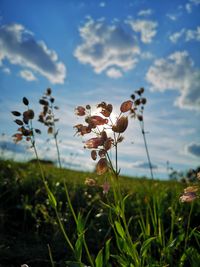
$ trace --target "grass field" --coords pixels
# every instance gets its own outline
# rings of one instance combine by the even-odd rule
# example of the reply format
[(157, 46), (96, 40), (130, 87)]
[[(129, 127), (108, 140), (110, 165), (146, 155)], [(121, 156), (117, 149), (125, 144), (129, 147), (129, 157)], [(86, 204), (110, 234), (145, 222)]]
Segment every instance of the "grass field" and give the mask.
[[(73, 260), (73, 256), (60, 230), (52, 207), (40, 177), (37, 164), (31, 163), (21, 163), (0, 160), (0, 266), (21, 266), (24, 262), (31, 267), (38, 266), (85, 266), (80, 263), (66, 263)], [(123, 196), (128, 195), (125, 204), (125, 214), (132, 239), (136, 247), (139, 256), (142, 260), (140, 266), (200, 266), (200, 257), (199, 253), (200, 245), (200, 231), (199, 227), (200, 215), (200, 204), (198, 199), (191, 203), (180, 203), (179, 198), (185, 185), (178, 182), (166, 181), (154, 181), (143, 179), (120, 177), (120, 186)], [(76, 243), (77, 231), (70, 209), (63, 183), (64, 180), (67, 185), (72, 205), (76, 214), (80, 213), (83, 218), (87, 218), (85, 225), (85, 235), (92, 259), (95, 259), (99, 251), (109, 244), (109, 258), (107, 263), (95, 261), (96, 266), (125, 266), (118, 257), (122, 252), (118, 243), (123, 240), (123, 233), (118, 229), (122, 239), (116, 239), (109, 216), (110, 210), (108, 206), (114, 202), (112, 187), (107, 195), (103, 194), (101, 186), (90, 187), (84, 184), (86, 177), (96, 178), (96, 174), (79, 172), (65, 169), (60, 170), (52, 165), (43, 165), (50, 189), (57, 202), (58, 213), (72, 243)], [(82, 261), (86, 265), (90, 266), (83, 248)], [(101, 185), (101, 175), (97, 182)]]

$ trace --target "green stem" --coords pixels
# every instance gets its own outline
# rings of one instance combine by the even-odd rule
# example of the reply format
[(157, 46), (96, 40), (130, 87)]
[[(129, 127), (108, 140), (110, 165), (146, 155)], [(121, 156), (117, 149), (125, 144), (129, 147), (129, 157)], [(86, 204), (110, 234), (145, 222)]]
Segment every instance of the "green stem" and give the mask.
[(185, 239), (185, 243), (184, 250), (186, 250), (187, 245), (188, 241), (189, 229), (190, 227), (191, 217), (193, 209), (194, 203), (192, 203), (190, 209), (188, 220), (187, 226)]

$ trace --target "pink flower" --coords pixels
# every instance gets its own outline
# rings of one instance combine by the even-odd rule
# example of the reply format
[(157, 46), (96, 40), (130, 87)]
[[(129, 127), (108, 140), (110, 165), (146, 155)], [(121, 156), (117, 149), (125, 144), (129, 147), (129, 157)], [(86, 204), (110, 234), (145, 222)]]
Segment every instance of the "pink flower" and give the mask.
[(85, 147), (90, 149), (97, 148), (102, 145), (103, 145), (103, 141), (101, 137), (94, 137), (96, 138), (92, 138), (85, 142)]
[(107, 194), (109, 192), (110, 188), (110, 184), (106, 181), (107, 182), (104, 182), (103, 186), (102, 184), (103, 190), (103, 194)]
[(104, 125), (104, 124), (108, 123), (108, 119), (105, 119), (100, 116), (95, 116), (97, 115), (89, 117), (86, 119), (86, 121), (92, 128), (96, 128), (96, 126)]
[(183, 193), (184, 194), (180, 197), (180, 201), (183, 202), (191, 202), (197, 198), (197, 194), (194, 192), (187, 192)]

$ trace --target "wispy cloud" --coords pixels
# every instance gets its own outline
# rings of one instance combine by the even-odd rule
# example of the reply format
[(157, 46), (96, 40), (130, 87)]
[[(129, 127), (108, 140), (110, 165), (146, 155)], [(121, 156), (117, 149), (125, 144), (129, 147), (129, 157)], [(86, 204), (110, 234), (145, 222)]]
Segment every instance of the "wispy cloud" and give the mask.
[(169, 36), (169, 38), (173, 43), (177, 43), (180, 38), (183, 38), (186, 42), (194, 40), (195, 41), (200, 41), (200, 25), (199, 27), (198, 25), (196, 30), (186, 29), (184, 28), (182, 29), (178, 32), (176, 32)]
[(200, 110), (200, 70), (195, 68), (192, 60), (187, 51), (181, 52), (176, 52), (170, 55), (165, 59), (159, 59), (155, 60), (154, 64), (150, 67), (146, 75), (146, 80), (152, 85), (151, 89), (155, 91), (163, 91), (171, 89), (172, 90), (179, 90), (180, 96), (176, 100), (175, 104), (181, 108), (193, 109)]
[(32, 32), (28, 31), (22, 24), (11, 24), (7, 25), (2, 25), (0, 28), (0, 48), (1, 52), (0, 57), (0, 63), (2, 64), (5, 59), (9, 60), (9, 63), (28, 68), (45, 77), (52, 83), (63, 83), (66, 76), (66, 69), (63, 63), (58, 61), (58, 57), (55, 51), (49, 49), (43, 41), (36, 41)]
[(146, 10), (141, 10), (138, 12), (138, 16), (148, 16), (152, 14), (153, 12), (153, 10), (151, 9), (144, 9)]
[(153, 39), (157, 32), (157, 29), (156, 29), (158, 25), (157, 22), (150, 20), (141, 20), (143, 19), (133, 20), (129, 19), (128, 21), (127, 19), (127, 23), (132, 27), (133, 31), (140, 33), (140, 37), (142, 42), (145, 43), (151, 43)]
[(140, 49), (138, 45), (135, 37), (127, 31), (121, 27), (117, 25), (108, 25), (103, 21), (96, 21), (90, 18), (79, 30), (83, 41), (82, 44), (77, 47), (74, 54), (77, 59), (82, 63), (91, 65), (96, 73), (100, 73), (106, 70), (108, 75), (113, 72), (112, 68), (114, 67), (118, 69), (118, 73), (123, 71), (127, 71), (134, 68), (137, 62), (137, 56), (140, 52)]
[(118, 78), (122, 77), (123, 75), (121, 71), (115, 68), (111, 68), (109, 69), (108, 69), (106, 73), (108, 77), (115, 78), (117, 79)]
[(25, 80), (30, 82), (31, 81), (36, 81), (37, 79), (33, 73), (34, 72), (32, 72), (28, 70), (22, 70), (22, 72), (21, 70), (19, 74), (24, 80), (25, 78)]

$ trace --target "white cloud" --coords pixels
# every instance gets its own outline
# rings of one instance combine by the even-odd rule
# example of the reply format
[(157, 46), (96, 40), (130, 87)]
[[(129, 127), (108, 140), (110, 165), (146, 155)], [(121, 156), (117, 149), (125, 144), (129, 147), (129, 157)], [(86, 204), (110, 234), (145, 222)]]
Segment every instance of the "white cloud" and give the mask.
[(24, 70), (20, 71), (19, 75), (24, 79), (27, 81), (36, 81), (37, 79), (33, 73), (31, 71), (27, 70)]
[(138, 12), (138, 16), (148, 16), (152, 14), (153, 13), (152, 9), (144, 9), (146, 10), (142, 10)]
[(52, 83), (63, 83), (66, 75), (66, 69), (63, 63), (58, 61), (58, 58), (56, 52), (48, 48), (43, 41), (36, 41), (32, 33), (26, 29), (23, 25), (17, 24), (11, 24), (9, 25), (2, 25), (0, 28), (0, 63), (2, 64), (3, 60), (7, 59), (12, 64), (18, 65), (23, 67), (27, 67), (45, 77)]
[(137, 62), (137, 56), (139, 55), (140, 51), (139, 47), (138, 47), (136, 38), (130, 33), (125, 31), (122, 27), (115, 25), (106, 25), (105, 21), (94, 21), (93, 19), (89, 19), (79, 30), (83, 43), (76, 48), (74, 55), (81, 63), (86, 64), (90, 64), (93, 68), (96, 73), (100, 73), (107, 70), (109, 68), (116, 68), (120, 71), (127, 71), (134, 68)]
[(200, 26), (198, 26), (196, 30), (187, 30), (185, 37), (185, 40), (188, 41), (194, 40), (199, 41), (200, 41)]
[(183, 51), (184, 52), (176, 52), (170, 55), (165, 59), (159, 59), (155, 60), (154, 64), (150, 67), (146, 75), (146, 79), (152, 85), (151, 89), (157, 91), (163, 91), (171, 89), (172, 90), (179, 90), (180, 96), (176, 99), (175, 104), (182, 108), (193, 109), (200, 110), (200, 70), (194, 67), (194, 63), (187, 52)]
[(196, 157), (200, 157), (200, 143), (192, 143), (188, 145), (187, 144), (186, 149), (187, 153), (188, 153)]
[(127, 23), (132, 27), (133, 31), (138, 32), (141, 34), (141, 41), (145, 43), (151, 43), (154, 36), (156, 35), (157, 31), (156, 29), (158, 24), (157, 23), (157, 22), (150, 20), (128, 20)]
[(106, 73), (108, 77), (115, 78), (119, 78), (123, 76), (122, 72), (119, 70), (115, 68), (112, 68), (108, 69)]
[(188, 13), (192, 13), (193, 7), (200, 5), (200, 0), (190, 0), (189, 2), (185, 4), (185, 8)]
[(178, 40), (184, 35), (185, 31), (184, 27), (183, 30), (182, 28), (180, 32), (176, 32), (171, 35), (170, 35), (169, 39), (172, 41), (170, 42), (177, 43)]
[(153, 54), (147, 51), (148, 52), (142, 52), (141, 55), (142, 60), (143, 59), (147, 59), (148, 60), (153, 58), (155, 56)]
[(166, 15), (170, 20), (175, 21), (176, 21), (178, 16), (176, 15), (178, 14), (166, 14)]
[(174, 43), (176, 43), (179, 39), (183, 37), (186, 42), (194, 40), (196, 41), (200, 41), (200, 25), (199, 27), (198, 25), (196, 30), (187, 29), (187, 30), (183, 28), (184, 29), (182, 29), (178, 32), (176, 32), (171, 35), (170, 35), (169, 39)]

